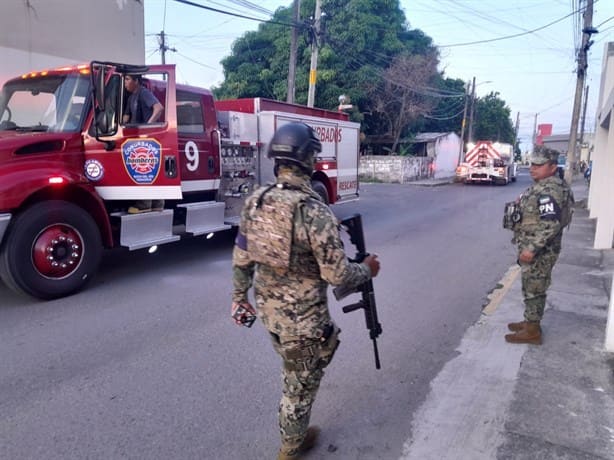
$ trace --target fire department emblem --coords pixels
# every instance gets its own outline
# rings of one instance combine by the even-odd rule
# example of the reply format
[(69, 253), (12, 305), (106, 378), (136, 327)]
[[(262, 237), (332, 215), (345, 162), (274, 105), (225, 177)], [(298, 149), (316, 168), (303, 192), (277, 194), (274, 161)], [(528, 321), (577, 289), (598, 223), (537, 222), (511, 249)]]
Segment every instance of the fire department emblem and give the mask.
[(138, 184), (152, 184), (156, 179), (160, 170), (161, 156), (161, 147), (160, 143), (153, 139), (140, 139), (136, 140), (127, 140), (122, 146), (122, 155), (125, 167), (132, 180)]
[(104, 169), (102, 165), (98, 160), (94, 159), (90, 159), (85, 162), (84, 167), (84, 171), (85, 175), (89, 180), (93, 181), (97, 181), (101, 180), (104, 174)]

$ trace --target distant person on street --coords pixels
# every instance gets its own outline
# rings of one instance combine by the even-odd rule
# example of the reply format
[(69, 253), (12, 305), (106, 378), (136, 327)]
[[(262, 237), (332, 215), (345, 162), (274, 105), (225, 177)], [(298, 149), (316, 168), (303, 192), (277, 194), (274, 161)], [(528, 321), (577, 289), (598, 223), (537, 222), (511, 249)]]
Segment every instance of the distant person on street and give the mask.
[[(129, 95), (123, 117), (123, 124), (147, 124), (157, 122), (164, 109), (163, 106), (151, 91), (142, 85), (142, 75), (125, 75), (124, 84), (125, 88), (129, 93)], [(135, 214), (153, 211), (161, 211), (164, 207), (164, 200), (138, 200), (129, 207), (127, 211), (130, 214)]]
[(590, 185), (591, 176), (592, 172), (592, 161), (590, 161), (584, 172), (584, 177), (588, 185)]
[(530, 174), (535, 183), (530, 187), (513, 203), (507, 203), (504, 221), (504, 227), (514, 231), (512, 242), (518, 246), (518, 262), (521, 267), (522, 292), (525, 306), (524, 321), (508, 324), (509, 330), (514, 332), (505, 336), (506, 342), (538, 344), (542, 344), (542, 330), (540, 325), (544, 312), (546, 301), (546, 292), (551, 282), (551, 273), (560, 253), (563, 230), (570, 224), (572, 211), (571, 207), (574, 201), (573, 194), (567, 183), (557, 175), (557, 160), (559, 152), (539, 145), (531, 158)]
[(331, 319), (327, 301), (327, 288), (329, 284), (351, 287), (357, 286), (378, 275), (380, 264), (375, 255), (368, 255), (362, 263), (350, 262), (345, 254), (339, 233), (338, 222), (330, 209), (310, 186), (316, 154), (321, 151), (321, 144), (314, 130), (304, 123), (289, 123), (280, 127), (274, 134), (268, 149), (268, 157), (275, 160), (276, 183), (258, 189), (248, 198), (242, 211), (240, 226), (233, 253), (233, 275), (232, 316), (239, 325), (253, 320), (257, 312), (248, 301), (248, 291), (254, 285), (258, 316), (269, 333), (274, 348), (282, 360), (282, 396), (279, 406), (279, 428), (282, 440), (277, 460), (298, 459), (316, 444), (319, 428), (309, 425), (311, 410), (325, 369), (331, 361), (339, 343), (339, 329)]

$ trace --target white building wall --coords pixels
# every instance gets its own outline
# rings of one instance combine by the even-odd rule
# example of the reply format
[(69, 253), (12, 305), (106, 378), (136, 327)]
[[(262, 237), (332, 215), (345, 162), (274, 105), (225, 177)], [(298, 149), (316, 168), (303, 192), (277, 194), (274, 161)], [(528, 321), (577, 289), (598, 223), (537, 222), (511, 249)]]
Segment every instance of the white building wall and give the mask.
[(436, 145), (436, 155), (434, 169), (434, 176), (436, 179), (445, 178), (449, 178), (455, 176), (455, 171), (458, 164), (458, 154), (460, 147), (460, 137), (455, 133), (450, 133), (445, 136), (438, 138)]
[(614, 42), (610, 42), (605, 45), (599, 98), (598, 103), (594, 151), (592, 157), (592, 170), (588, 204), (590, 211), (590, 217), (596, 218), (596, 228), (594, 244), (594, 249), (609, 249), (613, 248), (614, 230), (614, 203), (611, 198), (614, 194), (614, 136), (614, 125), (612, 118), (614, 107)]
[[(610, 42), (605, 45), (599, 98), (598, 103), (594, 151), (592, 156), (593, 166), (589, 196), (590, 217), (596, 217), (596, 228), (594, 244), (595, 249), (609, 249), (613, 247), (614, 231), (614, 180), (614, 130), (614, 42)], [(614, 277), (610, 289), (610, 299), (605, 336), (605, 350), (614, 353), (614, 289)]]
[(0, 0), (0, 84), (12, 77), (34, 70), (40, 70), (69, 64), (82, 63), (95, 59), (140, 64), (145, 64), (144, 17), (144, 9), (143, 0)]

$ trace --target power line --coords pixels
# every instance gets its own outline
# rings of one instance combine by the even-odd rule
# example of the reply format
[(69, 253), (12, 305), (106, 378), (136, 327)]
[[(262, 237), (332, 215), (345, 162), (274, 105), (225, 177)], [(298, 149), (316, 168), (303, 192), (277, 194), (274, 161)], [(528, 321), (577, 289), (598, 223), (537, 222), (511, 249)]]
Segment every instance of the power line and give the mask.
[(606, 23), (612, 20), (613, 18), (614, 20), (614, 16), (612, 16), (610, 17), (596, 26), (597, 29)]
[(226, 11), (198, 4), (188, 0), (173, 0), (176, 2), (195, 7), (211, 11), (244, 19), (246, 19), (264, 23), (268, 23), (286, 26), (289, 27), (302, 27), (302, 24), (297, 24), (287, 23), (266, 19), (266, 20)]
[(534, 29), (524, 32), (516, 34), (489, 39), (470, 42), (460, 43), (445, 45), (437, 45), (441, 48), (446, 48), (479, 44), (492, 42), (515, 38), (533, 33), (544, 29), (562, 21), (575, 14), (580, 11), (578, 10), (567, 15), (538, 28)]
[(446, 117), (436, 117), (423, 114), (422, 117), (439, 121), (443, 121), (453, 119), (459, 116), (464, 112), (464, 108), (452, 116)]
[(175, 53), (187, 60), (199, 65), (210, 69), (216, 70), (218, 69), (214, 67), (200, 62), (193, 59), (181, 53), (177, 52)]
[(254, 11), (260, 12), (269, 16), (273, 16), (274, 12), (267, 9), (254, 3), (250, 2), (246, 0), (228, 0), (229, 2), (237, 5), (242, 6)]

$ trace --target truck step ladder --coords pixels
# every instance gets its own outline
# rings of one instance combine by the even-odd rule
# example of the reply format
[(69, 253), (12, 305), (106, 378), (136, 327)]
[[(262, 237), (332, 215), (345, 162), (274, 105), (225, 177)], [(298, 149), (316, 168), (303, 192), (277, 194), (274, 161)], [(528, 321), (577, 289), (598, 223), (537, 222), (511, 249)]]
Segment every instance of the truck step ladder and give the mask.
[(179, 204), (177, 208), (184, 208), (186, 211), (185, 228), (185, 232), (196, 236), (215, 232), (230, 229), (231, 225), (226, 225), (224, 221), (224, 216), (225, 204), (221, 202), (208, 201), (195, 203)]
[(173, 222), (173, 210), (169, 209), (165, 209), (161, 211), (155, 211), (138, 214), (129, 214), (122, 212), (112, 213), (112, 217), (119, 217), (121, 220), (120, 241), (120, 245), (129, 248), (129, 250), (135, 250), (180, 240), (180, 236), (174, 235), (172, 230)]

